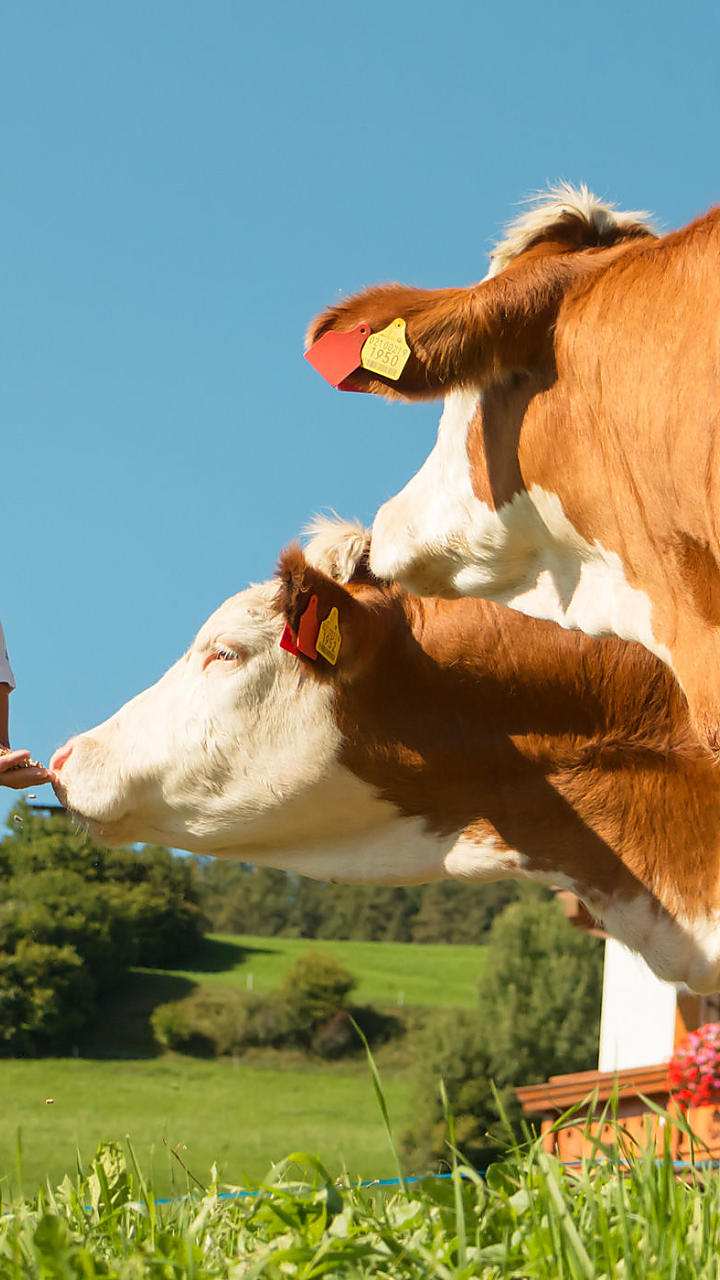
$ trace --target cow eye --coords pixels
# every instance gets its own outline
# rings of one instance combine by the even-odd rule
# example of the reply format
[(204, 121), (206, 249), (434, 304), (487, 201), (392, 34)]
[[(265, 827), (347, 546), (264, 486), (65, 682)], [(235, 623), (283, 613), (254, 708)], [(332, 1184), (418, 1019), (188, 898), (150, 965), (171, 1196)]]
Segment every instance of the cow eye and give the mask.
[(240, 649), (231, 648), (227, 646), (219, 645), (206, 655), (203, 664), (203, 670), (216, 661), (227, 663), (240, 662), (245, 656), (244, 652)]

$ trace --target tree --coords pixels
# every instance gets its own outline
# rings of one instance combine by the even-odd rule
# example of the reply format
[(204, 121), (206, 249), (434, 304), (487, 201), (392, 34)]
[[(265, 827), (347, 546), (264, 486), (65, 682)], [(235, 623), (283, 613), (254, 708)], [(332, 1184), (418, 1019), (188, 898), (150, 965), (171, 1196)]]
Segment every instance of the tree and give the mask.
[(585, 1071), (597, 1060), (603, 964), (602, 941), (570, 927), (557, 901), (544, 902), (531, 899), (511, 904), (493, 924), (485, 968), (479, 984), (479, 1020), (492, 1034), (492, 1056), (495, 1079), (501, 1084), (537, 1083), (558, 1072)]
[(86, 1020), (86, 1011), (92, 1000), (92, 983), (79, 955), (72, 946), (51, 946), (23, 937), (12, 954), (0, 953), (0, 1053), (19, 1055), (62, 1050), (83, 1027)]
[(204, 921), (196, 901), (195, 869), (189, 860), (175, 858), (165, 849), (150, 847), (145, 850), (104, 850), (74, 828), (68, 818), (42, 818), (21, 804), (7, 836), (0, 843), (0, 1053), (56, 1052), (68, 1048), (91, 1019), (100, 999), (120, 982), (129, 965), (168, 965), (191, 953), (201, 940)]
[(500, 1141), (498, 1109), (493, 1094), (494, 1084), (510, 1122), (518, 1124), (521, 1112), (512, 1085), (539, 1083), (554, 1074), (585, 1070), (597, 1063), (603, 955), (600, 941), (570, 928), (558, 903), (531, 897), (510, 904), (492, 926), (476, 1011), (446, 1011), (429, 1021), (419, 1041), (415, 1091), (417, 1122), (404, 1144), (411, 1162), (419, 1167), (446, 1156), (446, 1132), (438, 1086), (442, 1076), (455, 1119), (458, 1143), (468, 1159), (482, 1166)]
[(392, 887), (325, 883), (266, 868), (216, 860), (197, 859), (199, 900), (213, 931), (296, 937), (461, 944), (483, 943), (494, 918), (519, 893), (514, 882), (468, 884), (445, 880), (427, 885)]
[(463, 883), (451, 880), (443, 880), (423, 887), (419, 908), (412, 922), (412, 941), (424, 943), (440, 943), (451, 940), (456, 944), (476, 944), (485, 942), (494, 918), (519, 895), (517, 885), (512, 881), (502, 881), (485, 884)]
[(292, 912), (294, 878), (272, 869), (258, 868), (245, 863), (228, 862), (218, 859), (195, 859), (199, 901), (212, 930), (218, 932), (254, 934), (259, 932), (266, 936), (275, 936), (285, 932)]

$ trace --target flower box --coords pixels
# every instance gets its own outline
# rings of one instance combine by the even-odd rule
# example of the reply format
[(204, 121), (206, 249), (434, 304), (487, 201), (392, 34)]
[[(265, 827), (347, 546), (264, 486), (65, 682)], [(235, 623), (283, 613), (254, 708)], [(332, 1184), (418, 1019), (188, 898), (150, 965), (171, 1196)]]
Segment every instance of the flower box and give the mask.
[[(516, 1093), (526, 1113), (540, 1116), (545, 1148), (567, 1162), (602, 1155), (597, 1146), (617, 1143), (617, 1129), (609, 1123), (610, 1111), (602, 1118), (609, 1099), (616, 1094), (615, 1115), (626, 1134), (628, 1151), (647, 1147), (650, 1141), (659, 1152), (664, 1148), (668, 1121), (646, 1105), (645, 1098), (650, 1100), (673, 1116), (681, 1112), (670, 1091), (667, 1064), (612, 1072), (593, 1071), (552, 1077), (544, 1084), (516, 1088)], [(689, 1107), (684, 1113), (697, 1139), (694, 1155), (696, 1160), (720, 1157), (720, 1100)], [(670, 1121), (670, 1150), (674, 1159), (687, 1160), (691, 1157), (690, 1140), (682, 1130)], [(572, 1107), (578, 1108), (571, 1120), (560, 1129), (554, 1129), (557, 1119)]]

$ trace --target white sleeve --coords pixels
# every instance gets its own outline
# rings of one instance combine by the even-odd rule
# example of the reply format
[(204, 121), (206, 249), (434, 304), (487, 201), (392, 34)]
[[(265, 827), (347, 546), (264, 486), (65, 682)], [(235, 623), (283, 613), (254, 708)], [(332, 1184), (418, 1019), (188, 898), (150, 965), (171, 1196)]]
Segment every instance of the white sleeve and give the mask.
[(11, 689), (15, 689), (15, 679), (9, 662), (2, 624), (0, 622), (0, 683), (7, 683)]

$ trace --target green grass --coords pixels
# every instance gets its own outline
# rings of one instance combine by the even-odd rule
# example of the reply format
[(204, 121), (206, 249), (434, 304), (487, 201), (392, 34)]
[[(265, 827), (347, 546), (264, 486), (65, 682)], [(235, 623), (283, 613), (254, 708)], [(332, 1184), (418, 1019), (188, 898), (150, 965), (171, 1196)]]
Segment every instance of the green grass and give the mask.
[(484, 1178), (460, 1168), (448, 1182), (428, 1179), (394, 1192), (365, 1191), (333, 1179), (318, 1161), (295, 1155), (250, 1197), (223, 1199), (216, 1184), (167, 1206), (153, 1203), (155, 1190), (130, 1152), (113, 1143), (105, 1147), (86, 1176), (25, 1200), (5, 1201), (0, 1222), (0, 1275), (20, 1279), (103, 1276), (123, 1280), (154, 1276), (185, 1280), (316, 1280), (568, 1280), (717, 1280), (720, 1264), (720, 1182), (716, 1173), (676, 1172), (667, 1157), (657, 1162), (650, 1151), (624, 1167), (616, 1157), (566, 1170), (536, 1143), (525, 1154), (514, 1150)]
[[(297, 957), (312, 948), (336, 954), (361, 979), (353, 998), (359, 1003), (395, 1004), (401, 991), (405, 1005), (472, 1004), (483, 959), (482, 948), (351, 942), (310, 942), (306, 940), (219, 936), (209, 939), (196, 968), (174, 972), (138, 971), (130, 974), (118, 995), (106, 1003), (101, 1020), (81, 1044), (82, 1058), (0, 1061), (0, 1185), (14, 1185), (18, 1128), (22, 1133), (24, 1178), (30, 1187), (47, 1176), (55, 1183), (74, 1168), (76, 1147), (85, 1162), (108, 1135), (130, 1136), (144, 1167), (152, 1172), (160, 1195), (170, 1191), (179, 1169), (162, 1144), (181, 1145), (183, 1158), (204, 1182), (212, 1161), (218, 1162), (226, 1179), (258, 1178), (290, 1148), (322, 1152), (334, 1175), (346, 1167), (359, 1177), (390, 1176), (394, 1167), (362, 1058), (328, 1066), (290, 1054), (266, 1054), (261, 1060), (213, 1061), (160, 1054), (150, 1031), (149, 1017), (156, 1004), (184, 996), (197, 983), (246, 986), (251, 973), (255, 990), (264, 991), (280, 984)], [(385, 1088), (397, 1133), (409, 1125), (408, 1069), (385, 1067)], [(403, 1063), (403, 1053), (390, 1044), (381, 1054), (385, 1062)]]
[(473, 1007), (477, 998), (477, 986), (484, 962), (484, 948), (477, 946), (452, 946), (378, 942), (268, 938), (246, 935), (212, 935), (207, 940), (206, 949), (193, 968), (173, 971), (178, 979), (196, 982), (216, 982), (222, 985), (252, 986), (255, 991), (265, 991), (280, 985), (297, 958), (309, 951), (329, 953), (341, 960), (359, 980), (352, 998), (359, 1003)]
[[(363, 1060), (330, 1068), (289, 1060), (285, 1069), (167, 1056), (153, 1060), (127, 1061), (90, 1061), (83, 1059), (7, 1060), (0, 1062), (0, 1185), (17, 1187), (16, 1162), (18, 1128), (22, 1137), (22, 1168), (25, 1187), (32, 1187), (48, 1176), (53, 1184), (75, 1169), (76, 1147), (86, 1163), (100, 1143), (112, 1135), (129, 1136), (144, 1167), (153, 1173), (158, 1195), (170, 1194), (180, 1169), (163, 1145), (179, 1146), (183, 1161), (205, 1183), (212, 1161), (218, 1162), (225, 1180), (240, 1182), (245, 1175), (258, 1179), (291, 1148), (322, 1152), (335, 1175), (345, 1167), (361, 1177), (391, 1176), (394, 1166)], [(389, 1105), (398, 1130), (409, 1120), (403, 1075), (393, 1072), (385, 1081)]]

